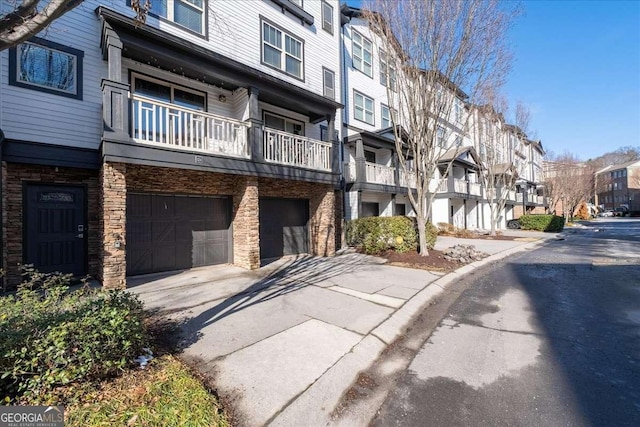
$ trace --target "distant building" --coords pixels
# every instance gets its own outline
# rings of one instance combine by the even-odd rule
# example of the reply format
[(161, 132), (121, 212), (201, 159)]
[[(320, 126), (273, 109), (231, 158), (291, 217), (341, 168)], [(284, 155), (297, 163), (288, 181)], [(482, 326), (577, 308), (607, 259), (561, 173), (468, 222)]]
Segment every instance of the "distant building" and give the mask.
[(596, 172), (596, 197), (595, 204), (602, 209), (614, 209), (620, 207), (627, 207), (631, 213), (640, 214), (640, 160), (636, 160), (621, 164), (608, 166)]

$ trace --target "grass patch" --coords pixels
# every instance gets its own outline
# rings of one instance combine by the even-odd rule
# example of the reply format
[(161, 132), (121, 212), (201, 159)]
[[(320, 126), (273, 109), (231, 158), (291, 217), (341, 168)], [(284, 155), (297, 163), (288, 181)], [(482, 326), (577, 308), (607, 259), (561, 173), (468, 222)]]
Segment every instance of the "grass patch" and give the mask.
[(217, 400), (190, 371), (184, 364), (171, 355), (163, 355), (154, 360), (143, 370), (131, 370), (119, 377), (102, 383), (92, 391), (88, 392), (78, 403), (66, 408), (65, 417), (65, 425), (69, 427), (118, 426), (177, 426), (194, 427), (229, 426)]

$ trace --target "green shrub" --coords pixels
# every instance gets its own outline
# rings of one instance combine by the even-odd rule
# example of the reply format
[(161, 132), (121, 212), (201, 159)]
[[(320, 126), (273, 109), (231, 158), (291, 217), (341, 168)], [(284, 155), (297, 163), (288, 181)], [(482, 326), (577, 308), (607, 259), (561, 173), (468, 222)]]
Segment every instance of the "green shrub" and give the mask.
[(563, 230), (565, 221), (563, 217), (554, 215), (547, 214), (545, 215), (524, 215), (519, 218), (519, 221), (522, 229), (529, 230), (534, 230), (552, 232), (558, 232)]
[(44, 274), (26, 268), (25, 280), (19, 287), (16, 294), (0, 297), (0, 396), (35, 403), (50, 402), (56, 387), (74, 382), (95, 380), (111, 376), (129, 366), (133, 358), (140, 354), (145, 342), (142, 305), (137, 297), (125, 291), (82, 288), (75, 291), (69, 291), (70, 275)]
[[(415, 219), (404, 216), (398, 216), (394, 217), (370, 217), (353, 220), (347, 223), (347, 242), (350, 246), (354, 246), (360, 248), (367, 254), (378, 254), (386, 250), (391, 249), (401, 253), (416, 250), (418, 246), (418, 232)], [(430, 250), (435, 245), (435, 241), (437, 237), (437, 229), (434, 225), (427, 223), (427, 243)]]

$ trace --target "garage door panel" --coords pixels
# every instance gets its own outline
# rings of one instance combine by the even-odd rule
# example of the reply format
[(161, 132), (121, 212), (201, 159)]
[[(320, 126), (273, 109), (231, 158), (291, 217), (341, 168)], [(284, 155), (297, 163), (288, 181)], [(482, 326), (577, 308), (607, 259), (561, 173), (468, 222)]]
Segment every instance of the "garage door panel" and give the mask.
[(259, 201), (260, 223), (260, 250), (261, 258), (271, 258), (308, 252), (308, 199), (274, 199), (264, 198)]
[(139, 274), (188, 268), (228, 262), (231, 219), (230, 208), (230, 200), (226, 198), (200, 197), (168, 195), (129, 194), (127, 202), (127, 274)]
[(290, 227), (283, 227), (283, 249), (284, 255), (289, 255), (303, 253), (307, 253), (308, 249), (307, 245), (308, 241), (307, 233), (308, 231), (306, 226), (292, 226)]

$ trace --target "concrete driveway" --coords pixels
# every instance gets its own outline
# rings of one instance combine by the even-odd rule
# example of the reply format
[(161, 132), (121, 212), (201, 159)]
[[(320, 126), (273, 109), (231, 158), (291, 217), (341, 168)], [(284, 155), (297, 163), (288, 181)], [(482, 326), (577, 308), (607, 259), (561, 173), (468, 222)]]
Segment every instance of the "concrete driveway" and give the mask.
[[(323, 258), (302, 256), (282, 259), (253, 272), (230, 266), (222, 266), (194, 269), (169, 275), (150, 275), (128, 279), (130, 290), (139, 295), (145, 303), (146, 308), (179, 323), (182, 331), (182, 344), (185, 356), (200, 363), (204, 373), (213, 375), (220, 394), (234, 400), (234, 405), (245, 418), (240, 422), (247, 425), (262, 425), (270, 422), (299, 395), (303, 392), (410, 298), (440, 276), (424, 271), (383, 265), (384, 259), (351, 253), (331, 258)], [(373, 360), (385, 344), (378, 340), (369, 352)]]
[(532, 243), (525, 241), (503, 241), (438, 238), (437, 250), (460, 243), (473, 244), (480, 250), (495, 255), (462, 268), (444, 277), (439, 273), (384, 265), (383, 259), (354, 253), (347, 253), (331, 258), (301, 256), (284, 258), (252, 272), (226, 265), (170, 273), (128, 278), (129, 290), (139, 295), (147, 308), (180, 325), (183, 356), (196, 362), (203, 373), (213, 377), (218, 391), (242, 418), (233, 421), (238, 425), (302, 425), (312, 419), (315, 426), (330, 423), (331, 413), (345, 390), (352, 384), (358, 372), (373, 362), (384, 348), (398, 337), (414, 315), (449, 283), (479, 265), (501, 258)]

